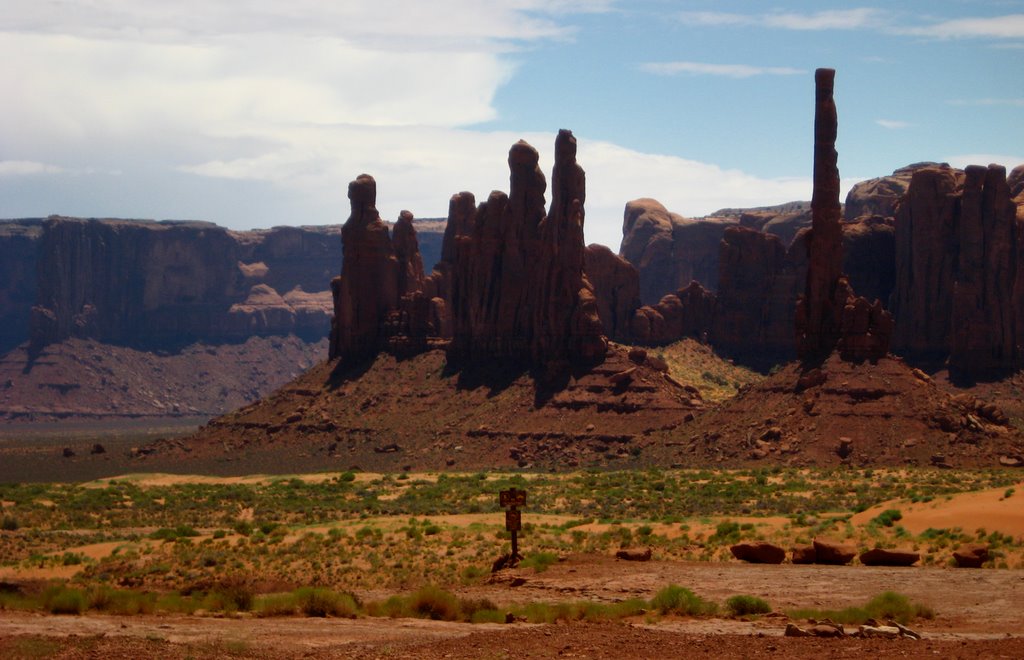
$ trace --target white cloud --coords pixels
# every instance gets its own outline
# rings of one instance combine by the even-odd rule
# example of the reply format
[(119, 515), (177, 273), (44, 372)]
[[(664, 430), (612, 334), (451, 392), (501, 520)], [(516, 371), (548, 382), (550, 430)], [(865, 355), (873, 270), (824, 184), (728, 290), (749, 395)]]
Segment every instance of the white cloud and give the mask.
[[(507, 151), (520, 137), (539, 149), (544, 176), (550, 176), (554, 134), (537, 133), (485, 132), (449, 128), (395, 127), (320, 127), (280, 134), (281, 148), (250, 158), (211, 161), (185, 166), (183, 170), (197, 175), (266, 182), (336, 206), (343, 218), (343, 185), (363, 171), (371, 174), (378, 180), (378, 207), (385, 218), (396, 218), (400, 209), (409, 209), (419, 217), (444, 216), (450, 195), (468, 189), (482, 202), (492, 189), (508, 190)], [(809, 178), (759, 178), (737, 170), (725, 170), (714, 165), (663, 155), (646, 154), (579, 135), (579, 161), (587, 173), (587, 241), (604, 243), (617, 250), (620, 241), (623, 207), (628, 200), (647, 196), (657, 198), (674, 212), (699, 217), (720, 208), (762, 205), (809, 198), (811, 183)]]
[(1024, 107), (1024, 98), (982, 98), (978, 99), (956, 99), (947, 101), (947, 104), (957, 106), (1009, 106)]
[(970, 165), (979, 165), (986, 166), (990, 164), (997, 164), (1005, 166), (1008, 172), (1017, 166), (1024, 164), (1024, 156), (1017, 156), (1002, 154), (980, 153), (972, 154), (954, 155), (941, 159), (956, 168), (964, 168)]
[(760, 14), (743, 14), (720, 12), (683, 12), (677, 15), (684, 24), (700, 26), (755, 26), (804, 31), (837, 30), (849, 30), (881, 25), (888, 13), (872, 8), (851, 8), (853, 9), (822, 11), (806, 14), (786, 12), (775, 12)]
[(717, 64), (683, 61), (674, 61), (672, 62), (659, 62), (645, 63), (640, 65), (641, 70), (650, 73), (662, 75), (672, 75), (680, 73), (721, 76), (735, 78), (747, 78), (762, 75), (793, 75), (806, 73), (799, 69), (784, 67), (768, 67), (739, 64)]
[(907, 28), (901, 31), (907, 34), (946, 39), (984, 38), (1005, 39), (1024, 39), (1024, 14), (1012, 14), (1003, 16), (980, 18), (967, 18), (948, 20), (925, 26)]
[(854, 8), (845, 10), (822, 11), (809, 14), (785, 13), (771, 13), (763, 16), (764, 24), (773, 27), (794, 30), (848, 30), (876, 26), (881, 22), (886, 13), (880, 10), (871, 8)]
[(891, 130), (896, 130), (908, 128), (912, 125), (908, 122), (900, 120), (878, 119), (874, 122), (884, 128)]
[(241, 3), (231, 0), (96, 0), (70, 3), (65, 0), (5, 0), (4, 14), (0, 18), (0, 31), (44, 32), (110, 38), (176, 40), (189, 36), (251, 35), (270, 32), (308, 37), (327, 37), (398, 50), (428, 46), (460, 49), (505, 46), (532, 40), (568, 37), (573, 31), (552, 18), (569, 13), (600, 12), (609, 10), (613, 0), (555, 0), (493, 0), (484, 4), (475, 0), (434, 0), (428, 3), (403, 0), (375, 0), (371, 2), (324, 2), (320, 0), (257, 0)]
[(64, 171), (60, 167), (44, 163), (32, 161), (22, 161), (5, 160), (0, 162), (0, 176), (10, 176), (58, 173)]

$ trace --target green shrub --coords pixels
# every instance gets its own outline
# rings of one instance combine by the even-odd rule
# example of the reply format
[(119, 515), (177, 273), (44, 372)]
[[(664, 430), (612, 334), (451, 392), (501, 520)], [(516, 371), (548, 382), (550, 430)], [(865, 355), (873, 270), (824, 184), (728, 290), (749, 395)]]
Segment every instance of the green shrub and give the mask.
[(358, 610), (357, 604), (350, 594), (337, 592), (326, 588), (303, 587), (295, 591), (295, 598), (299, 611), (310, 617), (324, 617), (331, 616), (336, 617), (355, 618)]
[(4, 531), (15, 531), (19, 529), (19, 524), (15, 517), (7, 515), (5, 515), (0, 523), (0, 528)]
[(657, 593), (651, 602), (651, 607), (663, 614), (672, 614), (693, 616), (708, 615), (716, 613), (718, 609), (717, 605), (698, 596), (688, 589), (674, 584), (670, 584)]
[(241, 520), (236, 522), (233, 528), (235, 532), (242, 536), (248, 537), (252, 533), (253, 529), (252, 525), (249, 521)]
[(410, 598), (410, 608), (415, 615), (436, 620), (454, 621), (462, 618), (458, 599), (452, 594), (436, 586), (428, 585), (417, 590)]
[(549, 552), (539, 552), (529, 554), (520, 562), (519, 567), (524, 568), (533, 568), (537, 572), (543, 572), (552, 564), (558, 561), (558, 557), (555, 553)]
[(902, 519), (902, 514), (900, 510), (894, 509), (887, 509), (873, 519), (871, 522), (887, 527), (892, 527), (895, 522)]
[(82, 590), (66, 587), (62, 585), (55, 585), (46, 589), (42, 596), (42, 603), (45, 610), (53, 614), (69, 614), (80, 615), (88, 608), (88, 599)]
[(891, 591), (886, 591), (871, 599), (864, 608), (871, 618), (886, 619), (891, 618), (903, 624), (907, 623), (916, 618), (934, 619), (934, 612), (930, 607), (912, 603), (907, 596)]
[(757, 597), (746, 595), (737, 595), (729, 598), (726, 602), (727, 609), (735, 616), (741, 616), (757, 614), (765, 614), (771, 612), (771, 606), (764, 600)]

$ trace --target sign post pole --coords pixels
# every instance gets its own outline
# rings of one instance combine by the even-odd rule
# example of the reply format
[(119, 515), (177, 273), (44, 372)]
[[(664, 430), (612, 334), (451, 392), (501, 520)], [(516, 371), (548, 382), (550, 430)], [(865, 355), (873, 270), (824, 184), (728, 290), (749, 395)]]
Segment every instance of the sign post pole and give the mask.
[(511, 534), (511, 555), (509, 561), (510, 565), (514, 565), (523, 558), (519, 555), (517, 533), (521, 528), (521, 511), (517, 508), (526, 505), (526, 492), (515, 488), (499, 491), (499, 505), (506, 508), (505, 516), (506, 528)]

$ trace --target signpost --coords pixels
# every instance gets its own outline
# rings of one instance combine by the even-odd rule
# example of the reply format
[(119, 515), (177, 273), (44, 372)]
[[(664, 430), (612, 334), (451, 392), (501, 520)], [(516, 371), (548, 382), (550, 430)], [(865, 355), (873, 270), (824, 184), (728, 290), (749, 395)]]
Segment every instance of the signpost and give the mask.
[(499, 505), (506, 508), (505, 516), (506, 530), (511, 533), (511, 543), (512, 547), (510, 561), (512, 565), (518, 562), (521, 558), (518, 552), (517, 532), (522, 528), (520, 507), (525, 506), (526, 502), (526, 491), (513, 488), (499, 492)]

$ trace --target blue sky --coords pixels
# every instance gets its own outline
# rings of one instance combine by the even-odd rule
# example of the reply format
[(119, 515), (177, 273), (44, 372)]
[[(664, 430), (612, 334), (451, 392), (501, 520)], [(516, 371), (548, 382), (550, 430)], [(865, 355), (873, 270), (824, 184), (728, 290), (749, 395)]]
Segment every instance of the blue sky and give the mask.
[(618, 247), (624, 202), (649, 195), (682, 215), (699, 216), (721, 207), (769, 204), (810, 197), (813, 71), (819, 65), (837, 68), (840, 170), (846, 186), (920, 160), (1013, 165), (1024, 163), (1024, 0), (951, 0), (855, 5), (833, 2), (554, 0), (451, 0), (413, 1), (232, 0), (4, 0), (0, 8), (0, 90), (0, 217), (65, 215), (205, 219), (236, 228), (342, 222), (347, 215), (346, 183), (363, 171), (378, 179), (378, 208), (390, 220), (406, 207), (420, 217), (444, 216), (450, 194), (467, 189), (481, 198), (508, 185), (506, 150), (519, 137), (539, 148), (546, 174), (556, 131), (570, 127), (579, 139), (579, 160), (588, 173), (587, 239)]

